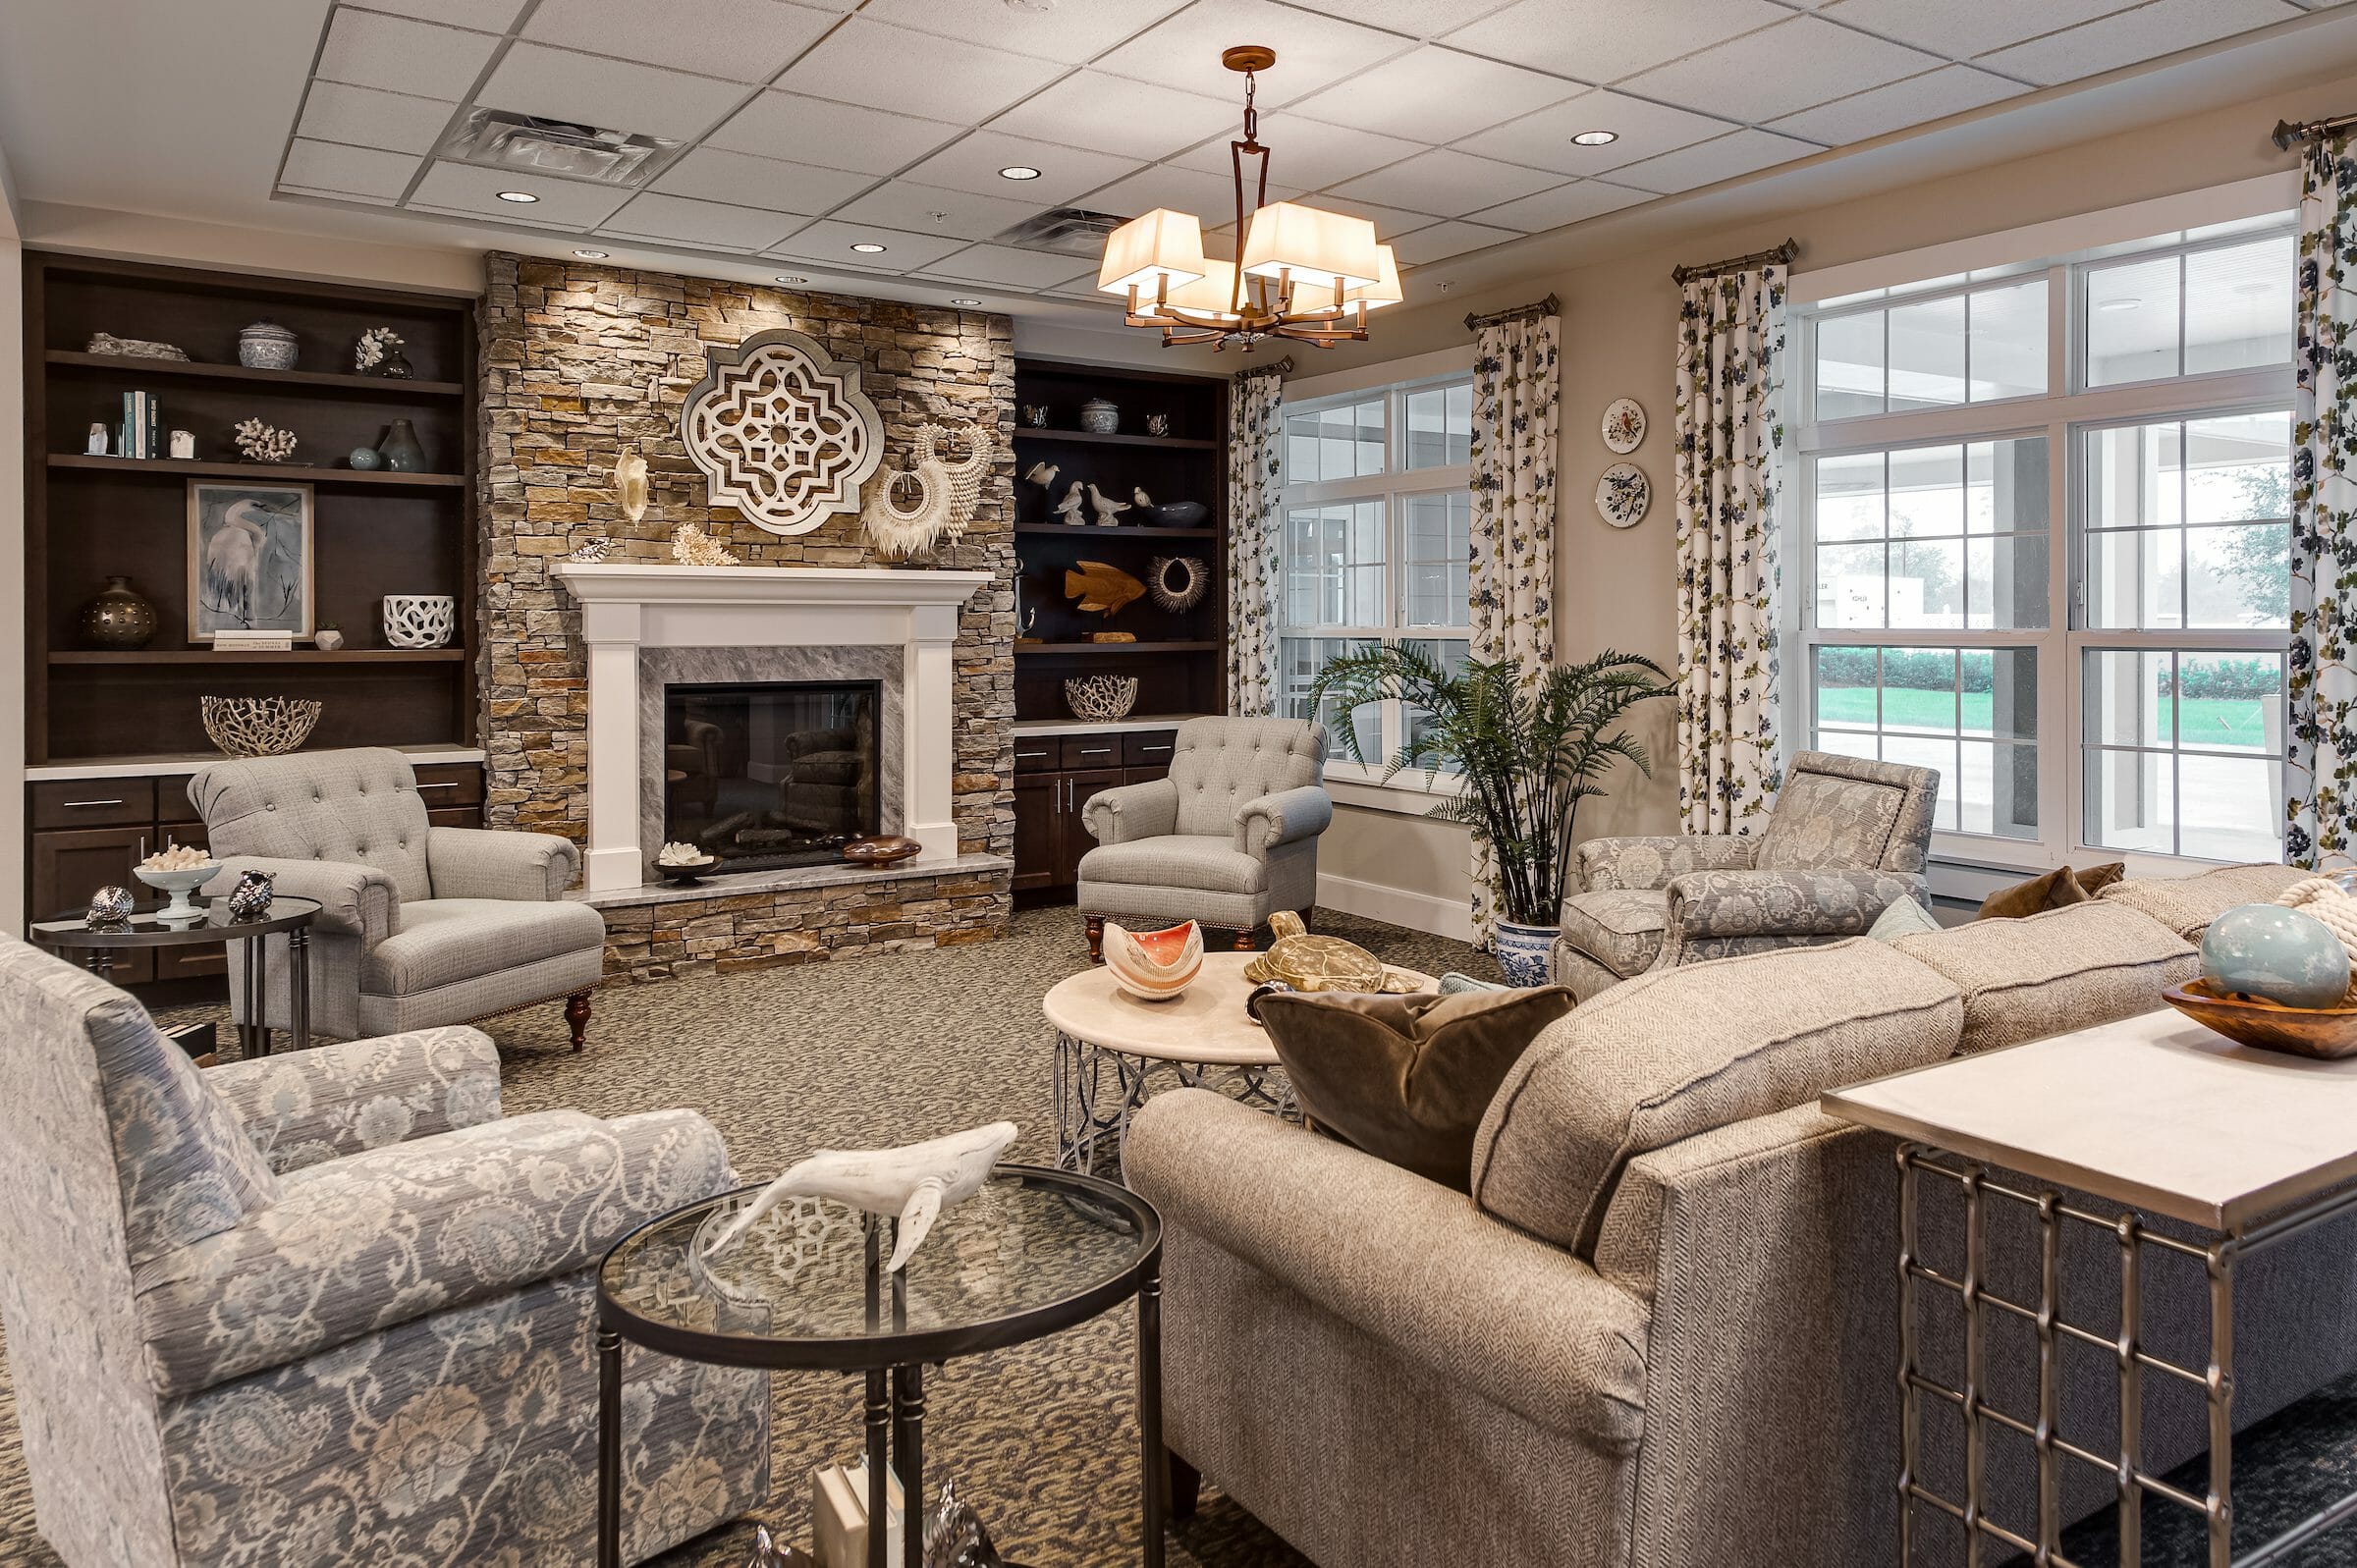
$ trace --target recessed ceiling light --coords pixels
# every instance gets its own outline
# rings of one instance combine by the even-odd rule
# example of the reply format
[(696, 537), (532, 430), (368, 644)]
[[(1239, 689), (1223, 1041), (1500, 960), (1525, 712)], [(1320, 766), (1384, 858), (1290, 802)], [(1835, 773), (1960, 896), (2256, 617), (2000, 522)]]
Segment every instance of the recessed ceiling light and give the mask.
[(2121, 311), (2139, 308), (2144, 303), (2140, 297), (2119, 297), (2101, 301), (2098, 305), (2099, 309), (2107, 311)]
[(1000, 177), (1010, 181), (1024, 182), (1040, 178), (1042, 172), (1034, 167), (1018, 165), (1002, 168), (999, 172)]
[(1609, 144), (1618, 139), (1617, 133), (1605, 130), (1591, 130), (1574, 135), (1570, 139), (1574, 144), (1584, 146), (1600, 146)]
[(810, 280), (804, 275), (776, 275), (774, 281), (780, 284), (791, 285), (798, 285), (805, 284)]
[(981, 298), (974, 297), (953, 297), (949, 301), (952, 305), (964, 306), (980, 306), (984, 302)]
[(504, 201), (521, 204), (535, 203), (540, 199), (536, 194), (520, 190), (502, 190), (497, 192), (498, 198)]
[(850, 248), (854, 252), (866, 254), (882, 253), (886, 251), (887, 246), (881, 243), (869, 242), (851, 243)]
[(609, 252), (599, 249), (576, 249), (573, 253), (577, 257), (585, 259), (600, 260), (608, 258)]

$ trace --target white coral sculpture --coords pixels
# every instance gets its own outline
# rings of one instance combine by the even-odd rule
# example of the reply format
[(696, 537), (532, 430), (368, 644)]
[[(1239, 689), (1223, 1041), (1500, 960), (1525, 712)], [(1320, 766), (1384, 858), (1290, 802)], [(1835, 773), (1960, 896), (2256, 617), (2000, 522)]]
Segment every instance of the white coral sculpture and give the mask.
[(673, 553), (675, 560), (685, 565), (704, 567), (740, 565), (740, 557), (692, 523), (682, 523), (673, 535)]
[(293, 455), (298, 438), (290, 431), (267, 425), (257, 417), (247, 419), (234, 428), (236, 445), (247, 460), (258, 462), (277, 463), (286, 461)]

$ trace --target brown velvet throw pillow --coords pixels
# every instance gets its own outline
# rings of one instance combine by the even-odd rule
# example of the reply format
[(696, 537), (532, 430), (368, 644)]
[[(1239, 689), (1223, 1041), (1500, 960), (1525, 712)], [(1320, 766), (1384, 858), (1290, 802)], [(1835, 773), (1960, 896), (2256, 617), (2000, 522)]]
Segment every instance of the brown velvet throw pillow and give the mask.
[(1469, 1191), (1472, 1145), (1480, 1121), (1506, 1075), (1539, 1032), (1575, 1005), (1569, 990), (1553, 985), (1525, 990), (1398, 996), (1350, 993), (1272, 993), (1262, 998), (1259, 1011), (1306, 1118), (1364, 1152), (1460, 1191)]
[(2110, 863), (2076, 871), (2066, 865), (2001, 891), (1984, 900), (1977, 919), (2020, 918), (2089, 900), (2124, 875), (2124, 863)]

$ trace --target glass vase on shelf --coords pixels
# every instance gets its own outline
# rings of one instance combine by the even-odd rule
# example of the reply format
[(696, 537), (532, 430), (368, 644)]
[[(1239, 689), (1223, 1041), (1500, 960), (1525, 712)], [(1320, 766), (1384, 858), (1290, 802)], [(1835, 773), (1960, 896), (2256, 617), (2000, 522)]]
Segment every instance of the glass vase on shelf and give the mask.
[(426, 470), (425, 455), (410, 420), (405, 417), (393, 420), (385, 438), (380, 444), (378, 452), (387, 469), (399, 472), (422, 472)]

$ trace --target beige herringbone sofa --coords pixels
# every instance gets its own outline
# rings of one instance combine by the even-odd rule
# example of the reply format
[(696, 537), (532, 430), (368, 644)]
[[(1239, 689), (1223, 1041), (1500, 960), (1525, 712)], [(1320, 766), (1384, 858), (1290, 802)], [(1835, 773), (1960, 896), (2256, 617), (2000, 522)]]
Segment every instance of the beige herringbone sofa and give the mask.
[[(2222, 908), (2273, 895), (2301, 873), (2235, 866), (2178, 882), (2124, 882), (2087, 905), (1905, 938), (1748, 954), (1639, 976), (1583, 1004), (1537, 1039), (1488, 1109), (1465, 1195), (1202, 1090), (1157, 1097), (1133, 1122), (1125, 1168), (1166, 1220), (1164, 1349), (1168, 1446), (1324, 1568), (1778, 1568), (1896, 1561), (1896, 1188), (1891, 1140), (1825, 1117), (1816, 1099), (1838, 1084), (2154, 1009), (2162, 988), (2198, 972), (2198, 935)], [(2306, 1234), (2239, 1277), (2237, 1423), (2255, 1421), (2357, 1365), (2357, 1231), (2345, 1222)], [(2208, 1315), (2201, 1271), (2148, 1260), (2143, 1333), (2155, 1352), (2201, 1364)], [(2116, 1452), (2117, 1377), (2107, 1354), (2065, 1355), (2061, 1434), (2097, 1453)], [(2071, 1236), (2064, 1258), (2066, 1311), (2099, 1333), (2116, 1332), (2117, 1249), (2093, 1232)], [(2199, 1390), (2146, 1377), (2145, 1464), (2161, 1471), (2206, 1448)], [(1992, 1331), (1990, 1400), (2017, 1418), (2037, 1415), (2029, 1326), (2003, 1319)], [(2030, 1443), (1998, 1433), (1987, 1444), (1999, 1522), (2027, 1532), (2035, 1519)], [(1992, 1221), (1993, 1288), (2035, 1299), (2033, 1221), (2003, 1206)], [(1961, 1386), (1959, 1316), (1952, 1297), (1927, 1288), (1918, 1315), (1927, 1371)], [(1936, 1400), (1923, 1430), (1926, 1480), (1959, 1497), (1960, 1420)], [(1922, 1244), (1927, 1263), (1960, 1273), (1959, 1216), (1932, 1183)], [(1917, 1565), (1962, 1561), (1961, 1532), (1933, 1514), (1918, 1531)], [(2071, 1464), (2064, 1501), (2075, 1518), (2111, 1502), (2105, 1475)]]

